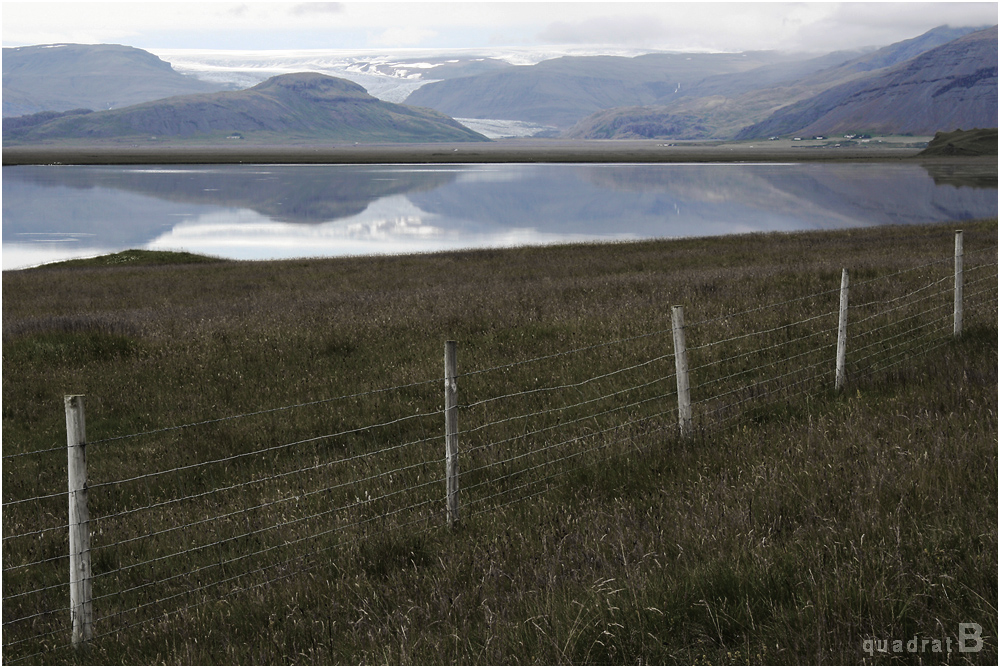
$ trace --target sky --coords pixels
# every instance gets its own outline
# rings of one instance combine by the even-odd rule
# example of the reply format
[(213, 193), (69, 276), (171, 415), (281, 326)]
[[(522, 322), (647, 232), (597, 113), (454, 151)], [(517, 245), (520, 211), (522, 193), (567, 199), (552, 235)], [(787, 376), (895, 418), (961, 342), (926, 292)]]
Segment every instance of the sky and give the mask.
[(449, 2), (267, 2), (48, 2), (2, 2), (2, 42), (4, 47), (59, 43), (117, 43), (144, 49), (288, 50), (293, 49), (457, 49), (509, 47), (571, 47), (604, 46), (623, 49), (736, 51), (766, 49), (821, 51), (885, 45), (915, 36), (944, 23), (954, 27), (996, 25), (998, 14), (997, 2), (860, 2), (832, 3), (810, 2)]

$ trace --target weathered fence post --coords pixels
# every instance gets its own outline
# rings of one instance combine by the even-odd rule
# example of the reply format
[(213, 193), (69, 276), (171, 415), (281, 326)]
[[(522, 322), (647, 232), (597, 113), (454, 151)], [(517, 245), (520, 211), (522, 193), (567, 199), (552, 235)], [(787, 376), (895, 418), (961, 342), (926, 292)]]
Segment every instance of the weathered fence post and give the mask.
[(842, 389), (846, 380), (846, 346), (847, 326), (848, 304), (848, 287), (849, 283), (848, 270), (844, 268), (842, 274), (842, 279), (840, 297), (840, 304), (837, 347), (835, 389), (838, 391)]
[(450, 526), (454, 526), (459, 517), (458, 490), (458, 433), (457, 410), (457, 364), (456, 341), (445, 341), (445, 408), (446, 452), (447, 504), (447, 521)]
[(68, 395), (64, 397), (68, 451), (68, 475), (70, 594), (70, 609), (72, 625), (72, 643), (75, 648), (93, 637), (92, 580), (87, 483), (86, 442), (84, 399), (83, 395)]
[(954, 285), (954, 328), (953, 332), (955, 337), (959, 337), (962, 333), (963, 321), (963, 286), (964, 282), (963, 267), (963, 230), (957, 230), (955, 234)]
[(679, 430), (682, 438), (688, 437), (691, 432), (692, 417), (689, 390), (688, 367), (684, 327), (683, 306), (672, 306), (672, 322), (677, 389)]

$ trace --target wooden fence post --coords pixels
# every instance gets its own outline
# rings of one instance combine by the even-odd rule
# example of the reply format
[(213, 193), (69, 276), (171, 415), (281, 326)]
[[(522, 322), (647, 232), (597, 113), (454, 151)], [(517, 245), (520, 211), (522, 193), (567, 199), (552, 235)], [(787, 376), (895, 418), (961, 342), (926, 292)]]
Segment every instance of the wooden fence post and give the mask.
[(954, 327), (953, 332), (955, 337), (959, 337), (962, 333), (963, 321), (963, 286), (964, 282), (963, 267), (963, 230), (957, 230), (955, 234), (954, 280)]
[(848, 270), (844, 268), (842, 274), (842, 279), (840, 297), (840, 306), (838, 330), (835, 387), (835, 390), (840, 391), (843, 387), (846, 380), (846, 346), (847, 326), (848, 304), (848, 287), (849, 283)]
[(93, 637), (92, 581), (87, 483), (86, 442), (84, 399), (83, 395), (68, 395), (64, 397), (68, 448), (68, 474), (70, 594), (70, 609), (72, 625), (72, 643), (75, 648)]
[(686, 353), (686, 345), (684, 327), (683, 306), (672, 306), (672, 322), (678, 403), (678, 414), (680, 437), (687, 438), (691, 432), (692, 417), (689, 390), (688, 365)]
[(459, 517), (458, 488), (458, 432), (457, 409), (457, 364), (456, 341), (445, 341), (445, 418), (446, 440), (447, 520), (449, 526), (453, 528)]

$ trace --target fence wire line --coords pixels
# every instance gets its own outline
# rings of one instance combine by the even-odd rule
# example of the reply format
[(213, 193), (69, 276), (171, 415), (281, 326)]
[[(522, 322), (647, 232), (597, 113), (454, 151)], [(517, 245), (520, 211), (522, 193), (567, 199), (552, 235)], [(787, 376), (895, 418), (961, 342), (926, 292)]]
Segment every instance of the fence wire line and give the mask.
[[(673, 395), (672, 392), (648, 398), (624, 406), (620, 406), (565, 422), (555, 424), (530, 432), (521, 433), (511, 437), (497, 441), (493, 441), (476, 446), (465, 451), (470, 455), (476, 452), (541, 434), (547, 431), (552, 431), (564, 427), (589, 420), (622, 410), (627, 410), (652, 401), (659, 401)], [(480, 467), (464, 470), (462, 474), (474, 472), (498, 464), (494, 462)], [(654, 415), (660, 416), (665, 412), (661, 412)], [(544, 449), (530, 452), (540, 452)]]
[[(828, 370), (821, 370), (817, 373), (791, 382), (785, 387), (801, 387), (796, 392), (782, 392), (785, 398), (792, 398), (802, 396), (809, 398), (813, 397), (823, 392), (822, 386), (811, 385), (807, 384), (828, 374)], [(747, 423), (752, 420), (753, 416), (742, 413), (737, 413), (727, 417), (713, 418), (712, 422), (722, 429), (726, 423), (732, 423), (733, 427)], [(741, 401), (724, 405), (703, 413), (702, 418), (721, 412), (726, 409), (746, 402), (746, 399)], [(774, 396), (778, 392), (770, 392), (767, 396)]]
[[(950, 339), (948, 336), (941, 336), (937, 339), (931, 339), (922, 346), (913, 351), (904, 350), (889, 358), (880, 366), (874, 366), (862, 373), (862, 375), (870, 375), (878, 371), (883, 371), (914, 357), (925, 355), (931, 351), (946, 346)], [(931, 334), (948, 332), (948, 325), (946, 323), (930, 332)]]
[[(328, 487), (292, 495), (262, 503), (256, 506), (240, 509), (232, 512), (147, 534), (92, 548), (92, 552), (108, 549), (139, 540), (150, 538), (182, 529), (186, 529), (206, 523), (241, 515), (291, 501), (299, 501), (304, 498), (333, 491), (349, 486), (361, 484), (431, 464), (439, 464), (444, 460), (432, 460), (419, 462), (387, 472), (382, 472)], [(99, 578), (196, 551), (208, 547), (212, 547), (274, 529), (283, 527), (316, 517), (308, 516), (294, 521), (254, 530), (247, 533), (223, 539), (214, 543), (199, 546), (146, 561), (137, 563), (111, 571), (93, 576), (94, 581)], [(421, 484), (393, 492), (395, 494), (408, 492), (421, 487)]]
[[(52, 589), (69, 587), (70, 582), (66, 581), (32, 590), (4, 596), (2, 600), (6, 601), (44, 592)], [(67, 554), (59, 558), (66, 559), (69, 555)], [(3, 626), (9, 623), (11, 622), (3, 622)]]
[[(848, 322), (848, 327), (855, 332), (850, 338), (864, 338), (885, 329), (895, 326), (939, 309), (951, 309), (953, 305), (950, 301), (939, 300), (936, 304), (932, 302), (928, 307), (927, 301), (947, 295), (943, 291), (935, 294), (925, 296), (917, 300), (904, 304), (899, 304), (887, 310), (875, 313), (868, 317), (860, 319), (854, 323)], [(858, 325), (870, 322), (878, 318), (891, 315), (895, 312), (905, 308), (921, 308), (926, 306), (925, 310), (907, 315), (897, 314), (898, 319), (890, 319), (880, 325), (876, 324), (857, 333)]]
[[(246, 557), (258, 555), (268, 551), (300, 542), (304, 540), (308, 540), (339, 531), (375, 521), (379, 519), (383, 519), (392, 515), (418, 508), (431, 502), (433, 500), (427, 500), (407, 507), (384, 513), (378, 516), (361, 520), (316, 534), (295, 540), (278, 546), (274, 546), (249, 555), (238, 557), (227, 562), (222, 562), (199, 568), (199, 569), (161, 580), (151, 584), (161, 583), (173, 578), (189, 575), (200, 570), (216, 566), (221, 566), (241, 559)], [(94, 623), (117, 616), (137, 611), (143, 607), (188, 594), (192, 593), (222, 584), (229, 581), (250, 575), (254, 573), (261, 572), (270, 568), (278, 566), (286, 565), (298, 559), (302, 559), (303, 556), (298, 556), (277, 564), (273, 564), (251, 571), (239, 574), (235, 576), (190, 590), (173, 595), (164, 599), (158, 599), (155, 601), (142, 604), (129, 610), (121, 611), (102, 617), (95, 619)], [(69, 630), (65, 626), (49, 632), (22, 639), (7, 645), (12, 645), (46, 636), (60, 631)], [(96, 600), (100, 598), (106, 598), (112, 596), (119, 596), (132, 590), (125, 590), (109, 594), (96, 597), (91, 600)], [(419, 485), (416, 487), (432, 484), (444, 482), (443, 478)], [(371, 503), (386, 497), (379, 497), (368, 500), (364, 503)], [(58, 612), (68, 610), (68, 608), (46, 612), (41, 614), (48, 614), (52, 612)], [(20, 660), (41, 654), (46, 652), (41, 652), (26, 657), (22, 657)], [(136, 623), (143, 623), (150, 620), (142, 620)], [(187, 606), (181, 610), (185, 610), (194, 606)], [(143, 585), (134, 589), (142, 588), (149, 585)], [(315, 556), (318, 552), (312, 554), (304, 556)], [(112, 632), (110, 632), (96, 637), (102, 637)], [(28, 618), (23, 618), (15, 621), (21, 621)], [(334, 511), (344, 510), (342, 509), (334, 509)], [(169, 612), (162, 615), (172, 614)], [(339, 546), (339, 542), (337, 545), (331, 547)], [(330, 549), (329, 547), (322, 550)], [(61, 647), (68, 647), (66, 645)]]
[(4, 541), (27, 537), (52, 531), (67, 530), (69, 526), (68, 524), (64, 524), (45, 528), (34, 531), (2, 537)]
[[(998, 273), (993, 273), (980, 278), (972, 279), (966, 282), (966, 285), (974, 285), (984, 281), (988, 279), (993, 279), (995, 282), (998, 278)], [(993, 288), (998, 286), (994, 283)]]
[[(689, 369), (689, 374), (699, 370), (713, 366), (719, 365), (753, 355), (803, 341), (815, 337), (832, 334), (832, 330), (821, 329), (801, 337), (781, 342), (753, 350), (739, 353), (730, 357), (717, 360), (711, 361)], [(733, 376), (728, 376), (701, 383), (704, 385), (728, 379)], [(783, 359), (788, 360), (814, 351), (810, 350)], [(742, 373), (753, 371), (768, 365), (768, 364), (744, 370)]]
[(68, 551), (66, 554), (62, 554), (33, 562), (12, 566), (4, 567), (3, 570), (4, 573), (11, 571), (22, 569), (68, 558), (69, 556)]
[(461, 405), (460, 408), (473, 408), (496, 401), (514, 397), (554, 391), (575, 388), (625, 372), (641, 368), (662, 360), (673, 357), (673, 353), (668, 354), (656, 357), (632, 366), (619, 369), (603, 374), (586, 379), (580, 382), (532, 389), (489, 398), (467, 404)]
[[(228, 487), (219, 488), (196, 494), (169, 500), (139, 508), (132, 509), (105, 516), (92, 518), (92, 521), (107, 520), (151, 509), (165, 506), (234, 489), (259, 483), (271, 481), (278, 478), (321, 468), (325, 466), (334, 466), (357, 459), (363, 459), (380, 455), (390, 451), (434, 440), (440, 436), (434, 436), (403, 444), (389, 447), (379, 451), (363, 453), (297, 470), (236, 484)], [(37, 561), (3, 568), (3, 572), (22, 569), (66, 558), (69, 554), (65, 554)], [(337, 434), (307, 439), (282, 446), (275, 446), (275, 448), (293, 446), (339, 436), (351, 432), (344, 432)], [(90, 486), (89, 489), (138, 480), (148, 476), (139, 477), (114, 483), (103, 483)], [(434, 413), (420, 414), (420, 416), (431, 416), (444, 411), (438, 411)], [(166, 471), (147, 475), (151, 476), (174, 471)], [(221, 461), (227, 461), (243, 455), (238, 455)], [(134, 538), (122, 542), (131, 542), (138, 539)], [(211, 518), (203, 521), (210, 521), (217, 518)], [(396, 471), (391, 471), (386, 474), (390, 475)], [(202, 522), (196, 522), (189, 527)]]
[[(435, 478), (404, 489), (391, 492), (378, 497), (370, 497), (306, 516), (254, 530), (235, 536), (132, 564), (95, 576), (94, 581), (99, 577), (117, 574), (151, 564), (249, 537), (326, 516), (332, 513), (345, 512), (395, 496), (431, 485), (443, 482), (445, 478)], [(323, 535), (326, 531), (312, 536), (303, 537), (261, 550), (257, 552), (238, 556), (231, 559), (210, 564), (172, 576), (108, 594), (95, 596), (93, 600), (120, 595), (165, 582), (180, 577), (186, 577), (203, 570), (225, 565)], [(316, 490), (313, 494), (356, 484), (360, 481), (352, 481), (333, 486), (325, 490)], [(412, 465), (416, 467), (426, 463)]]
[[(2, 625), (6, 626), (43, 616), (58, 613), (63, 613), (70, 612), (70, 607), (66, 606), (28, 615), (17, 619), (8, 621), (4, 621)], [(23, 639), (8, 643), (4, 642), (4, 647), (17, 644), (39, 637), (37, 635), (32, 637)], [(55, 630), (56, 632), (64, 630), (68, 630), (68, 626), (63, 626)], [(65, 584), (61, 586), (67, 586)]]
[[(359, 459), (373, 458), (394, 451), (440, 439), (440, 435), (436, 435), (392, 446), (376, 451), (361, 453), (277, 474), (207, 491), (168, 500), (133, 509), (99, 517), (98, 520), (108, 520), (143, 511), (162, 507), (224, 492), (259, 483), (272, 481), (284, 477), (349, 463)], [(389, 474), (396, 472), (390, 470)]]
[[(648, 387), (675, 377), (675, 372), (647, 382), (586, 400), (575, 404), (554, 407), (543, 410), (487, 422), (459, 432), (459, 436), (472, 434), (487, 428), (512, 421), (536, 417), (559, 411), (569, 410), (592, 403), (604, 400), (623, 394)], [(508, 395), (512, 397), (521, 395)]]
[[(814, 349), (808, 350), (798, 354), (774, 360), (750, 369), (717, 379), (709, 380), (690, 387), (690, 391), (715, 384), (723, 381), (732, 379), (745, 373), (750, 373), (764, 368), (777, 366), (779, 363), (786, 362), (831, 348), (835, 347), (835, 342), (831, 342)], [(811, 365), (799, 368), (773, 378), (766, 378), (762, 380), (755, 380), (754, 383), (769, 382), (783, 378), (790, 374), (802, 369), (809, 368), (825, 363), (829, 360), (822, 360)], [(743, 388), (739, 388), (718, 394), (698, 401), (706, 401), (715, 398), (721, 397), (749, 386), (743, 386)], [(697, 402), (692, 399), (692, 404)]]
[(272, 446), (254, 451), (238, 454), (228, 457), (201, 462), (115, 481), (110, 481), (91, 485), (90, 489), (127, 483), (200, 467), (223, 463), (246, 457), (262, 454), (282, 449), (330, 439), (388, 426), (415, 419), (431, 417), (443, 413), (443, 409), (435, 411), (411, 415), (380, 423), (320, 436), (312, 437), (293, 442)]
[[(477, 503), (481, 504), (493, 498), (516, 491), (519, 489), (526, 488), (532, 485), (536, 485), (547, 482), (554, 478), (561, 476), (576, 469), (570, 469), (562, 468), (542, 479), (529, 481), (514, 488), (505, 489), (495, 494), (470, 501), (467, 505), (471, 506)], [(547, 461), (533, 467), (519, 471), (513, 473), (503, 477), (500, 480), (522, 474), (533, 469), (552, 464), (556, 464), (585, 454), (609, 447), (611, 445), (627, 440), (633, 439), (633, 436), (629, 435), (621, 439), (611, 441), (597, 447), (582, 451), (573, 453), (564, 457), (555, 460)], [(552, 488), (547, 486), (534, 493), (513, 498), (510, 502), (497, 506), (495, 505), (489, 508), (484, 508), (480, 510), (470, 513), (471, 516), (475, 516), (491, 510), (495, 510), (543, 493)], [(590, 436), (594, 436), (615, 429), (655, 418), (663, 414), (663, 413), (653, 416), (648, 416), (629, 422), (624, 425), (620, 425), (593, 434), (589, 434), (570, 440), (578, 440)], [(801, 384), (823, 374), (816, 374), (818, 375), (797, 381), (792, 385)], [(943, 346), (947, 342), (947, 338), (942, 338), (941, 342), (929, 349)], [(265, 584), (269, 584), (271, 580), (266, 583), (261, 583), (251, 586), (251, 588)], [(944, 331), (947, 327), (941, 327), (936, 331)], [(921, 350), (920, 355), (928, 351), (926, 350)], [(287, 576), (283, 576), (277, 579), (282, 579)], [(476, 486), (474, 486), (465, 489), (470, 489)]]
[[(316, 564), (297, 570), (266, 581), (240, 588), (232, 589), (216, 599), (206, 599), (150, 618), (138, 620), (122, 626), (117, 626), (110, 631), (93, 636), (95, 640), (115, 634), (133, 627), (163, 619), (173, 614), (178, 614), (212, 601), (230, 597), (257, 588), (270, 585), (279, 581), (311, 570)], [(323, 552), (339, 547), (347, 541), (342, 540), (334, 544), (320, 549), (310, 554), (294, 557), (285, 561), (263, 567), (253, 572), (262, 572), (269, 569), (288, 565), (295, 561), (310, 557), (314, 557)], [(56, 650), (70, 648), (69, 643), (15, 659), (14, 662), (20, 662)], [(372, 522), (381, 518), (370, 518), (340, 527), (341, 529), (350, 528)], [(58, 629), (26, 639), (31, 640), (61, 631), (68, 631), (70, 627), (64, 626)], [(103, 620), (132, 611), (123, 611), (99, 619)], [(397, 526), (402, 527), (413, 525), (420, 519), (411, 521)], [(399, 512), (419, 507), (420, 504), (395, 511)], [(236, 577), (244, 577), (252, 573), (246, 573)], [(17, 644), (23, 641), (17, 641), (10, 645)]]
[[(923, 327), (944, 320), (949, 319), (950, 315), (948, 312), (926, 323), (923, 323), (884, 338), (876, 338), (869, 343), (862, 346), (858, 346), (852, 349), (853, 354), (881, 345), (883, 346), (882, 350), (885, 350), (885, 344), (918, 331)], [(929, 314), (936, 310), (940, 310), (946, 307), (942, 305), (927, 310), (919, 314), (914, 315), (900, 321), (898, 324)], [(851, 363), (859, 363), (872, 355), (867, 357), (857, 358), (850, 360)], [(889, 349), (895, 346), (889, 345)], [(881, 330), (889, 327), (884, 326)], [(878, 354), (878, 350), (876, 352), (872, 354)]]
[[(120, 611), (95, 619), (94, 623), (135, 612), (145, 607), (214, 587), (245, 577), (274, 568), (287, 565), (297, 560), (311, 557), (340, 545), (340, 542), (334, 545), (326, 547), (312, 553), (304, 555), (298, 555), (284, 561), (266, 565), (253, 570), (242, 573), (164, 598), (149, 602), (143, 603), (131, 609)], [(366, 518), (312, 535), (265, 549), (253, 554), (242, 556), (225, 563), (238, 560), (248, 556), (254, 556), (273, 550), (334, 533), (384, 519), (397, 514), (425, 506), (434, 500), (430, 499), (415, 504), (383, 513), (373, 517)], [(443, 478), (423, 484), (423, 485), (444, 482)], [(194, 604), (181, 609), (185, 610), (200, 604)], [(121, 592), (104, 596), (115, 596), (126, 592)], [(204, 568), (212, 567), (225, 564), (219, 563)], [(369, 502), (373, 502), (386, 497), (380, 497)], [(178, 611), (172, 611), (165, 614), (171, 614)]]
[[(703, 405), (712, 401), (720, 399), (724, 397), (760, 387), (768, 383), (772, 383), (827, 363), (827, 360), (822, 360), (812, 364), (797, 368), (775, 377), (752, 383), (748, 385), (741, 386), (701, 400), (691, 400), (692, 407), (697, 404)], [(723, 408), (731, 407), (754, 400), (756, 397), (751, 396), (735, 402), (731, 404), (725, 404)], [(822, 373), (810, 377), (806, 380), (822, 376)], [(777, 392), (770, 392), (767, 394), (772, 394)]]
[[(669, 410), (635, 419), (621, 424), (617, 424), (604, 429), (576, 436), (557, 443), (550, 444), (539, 449), (519, 454), (504, 460), (499, 460), (489, 465), (470, 470), (467, 473), (497, 466), (502, 466), (523, 458), (534, 455), (584, 439), (593, 438), (611, 431), (625, 428), (641, 422), (657, 418), (675, 411)], [(548, 460), (541, 464), (501, 476), (497, 478), (475, 483), (465, 488), (466, 491), (472, 490), (487, 484), (495, 483), (548, 464)]]
[[(738, 406), (754, 401), (777, 395), (779, 391), (769, 391), (762, 395), (748, 397), (729, 403), (716, 406), (701, 412), (700, 417), (702, 420), (713, 415)], [(828, 371), (821, 369), (818, 373), (795, 380), (782, 388), (783, 391), (786, 388), (804, 384), (827, 375)], [(783, 396), (793, 397), (807, 392), (807, 389), (788, 394), (786, 392)], [(721, 422), (741, 417), (741, 415), (736, 415), (731, 418), (715, 418), (714, 422)], [(819, 363), (796, 370), (800, 372), (817, 367), (822, 363)], [(817, 389), (810, 396), (821, 391)], [(698, 403), (707, 404), (707, 400)], [(734, 394), (734, 392), (730, 392), (726, 394)]]
[(478, 370), (456, 374), (456, 379), (482, 374), (546, 360), (618, 344), (630, 342), (663, 334), (671, 331), (670, 327), (655, 331), (624, 338), (603, 342), (592, 345), (555, 353)]
[[(561, 458), (553, 460), (548, 460), (532, 467), (504, 476), (500, 480), (513, 477), (532, 470), (548, 465), (565, 461), (575, 456), (579, 456), (600, 450), (634, 438), (631, 434), (621, 438), (608, 441), (602, 445), (586, 450), (578, 451), (571, 455)], [(471, 507), (477, 504), (485, 504), (486, 501), (538, 483), (543, 482), (575, 470), (580, 467), (568, 469), (560, 469), (546, 477), (539, 480), (532, 480), (512, 488), (508, 488), (484, 497), (479, 497), (468, 502), (467, 505)], [(622, 426), (627, 426), (659, 417), (667, 412), (652, 416), (647, 416), (633, 421)], [(489, 481), (476, 484), (465, 489), (471, 489), (476, 487), (480, 487), (493, 481)], [(534, 496), (530, 495), (527, 497), (520, 497), (511, 502), (513, 502)], [(578, 438), (583, 438), (597, 434), (590, 434)], [(492, 508), (502, 507), (510, 504), (504, 504)], [(653, 431), (663, 431), (662, 427)], [(473, 515), (479, 514), (474, 512)]]
[[(773, 333), (796, 325), (804, 324), (809, 322), (836, 314), (837, 310), (824, 313), (798, 321), (777, 326), (770, 329), (757, 331), (739, 335), (718, 341), (706, 343), (695, 347), (688, 347), (686, 351), (691, 352), (731, 342), (738, 340), (760, 335)], [(803, 339), (815, 335), (815, 333), (802, 337)], [(788, 342), (794, 342), (802, 339), (796, 339)]]
[[(877, 307), (883, 307), (891, 304), (895, 304), (934, 287), (953, 280), (953, 276), (947, 276), (938, 279), (904, 295), (881, 301), (879, 300), (857, 304), (851, 304), (849, 301), (848, 308), (851, 310), (859, 310)], [(931, 295), (934, 296), (945, 293), (938, 292)], [(893, 309), (888, 309), (883, 312), (888, 312), (898, 307), (893, 307)]]
[(166, 432), (245, 418), (333, 402), (364, 397), (387, 392), (440, 382), (438, 379), (434, 379), (405, 384), (387, 388), (381, 388), (357, 393), (275, 408), (185, 424), (125, 435), (101, 439), (87, 442), (88, 445), (96, 445), (114, 441), (146, 436)]
[(30, 498), (4, 502), (0, 506), (1, 507), (6, 507), (34, 501), (37, 501), (69, 495), (69, 490), (59, 492), (46, 495), (42, 495)]

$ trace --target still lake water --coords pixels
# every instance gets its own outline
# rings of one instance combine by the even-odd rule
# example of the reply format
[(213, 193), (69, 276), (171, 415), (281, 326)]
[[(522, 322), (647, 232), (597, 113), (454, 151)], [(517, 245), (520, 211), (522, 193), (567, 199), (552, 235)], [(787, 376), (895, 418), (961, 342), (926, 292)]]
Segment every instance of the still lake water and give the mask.
[(791, 231), (937, 222), (997, 216), (996, 166), (987, 174), (932, 173), (917, 164), (732, 163), (728, 164), (230, 165), (206, 166), (3, 166), (2, 235), (3, 270), (133, 248), (179, 250), (237, 259), (265, 259), (399, 253), (596, 240), (618, 240), (719, 235), (759, 231)]

